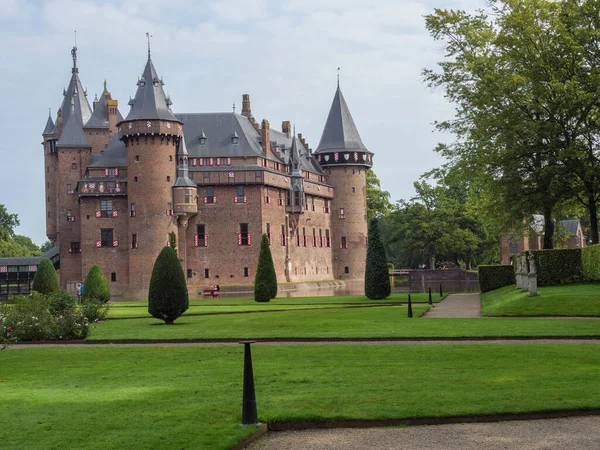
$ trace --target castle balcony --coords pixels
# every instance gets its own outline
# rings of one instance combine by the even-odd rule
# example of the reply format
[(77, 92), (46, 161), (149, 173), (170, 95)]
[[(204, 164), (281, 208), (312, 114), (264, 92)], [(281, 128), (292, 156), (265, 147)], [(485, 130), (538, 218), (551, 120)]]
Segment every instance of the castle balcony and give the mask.
[(174, 187), (173, 190), (174, 207), (173, 212), (174, 215), (192, 215), (197, 214), (198, 210), (197, 203), (197, 189), (190, 187)]
[(89, 177), (78, 182), (78, 194), (81, 196), (127, 196), (127, 183), (125, 178), (108, 180), (105, 178), (101, 178)]

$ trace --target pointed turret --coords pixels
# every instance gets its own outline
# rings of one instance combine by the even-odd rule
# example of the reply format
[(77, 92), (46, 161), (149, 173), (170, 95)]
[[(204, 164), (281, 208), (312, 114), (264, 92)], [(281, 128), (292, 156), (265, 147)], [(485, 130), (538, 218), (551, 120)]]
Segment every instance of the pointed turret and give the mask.
[(186, 145), (184, 137), (182, 136), (179, 142), (176, 155), (177, 161), (177, 177), (173, 187), (182, 187), (186, 186), (193, 187), (197, 187), (196, 183), (189, 178), (188, 160), (189, 156)]
[(71, 107), (69, 110), (71, 112), (67, 115), (67, 119), (62, 128), (62, 131), (57, 143), (57, 147), (88, 147), (90, 146), (84, 133), (83, 128), (78, 116), (75, 111), (75, 100), (73, 100)]
[(137, 120), (147, 120), (158, 119), (179, 122), (172, 113), (170, 109), (171, 100), (165, 94), (163, 87), (164, 83), (159, 77), (151, 59), (149, 51), (147, 63), (141, 77), (137, 83), (138, 87), (134, 98), (129, 102), (131, 109), (124, 121)]
[(49, 114), (43, 133), (41, 134), (46, 135), (52, 134), (55, 127), (53, 120), (52, 120), (50, 111), (49, 110)]
[(109, 126), (108, 117), (106, 106), (107, 100), (111, 100), (111, 95), (107, 89), (106, 80), (104, 83), (104, 89), (99, 99), (94, 101), (95, 107), (93, 112), (89, 120), (85, 125), (86, 128), (106, 128)]
[(300, 157), (301, 159), (300, 151), (294, 131), (294, 135), (292, 139), (292, 143), (290, 151), (291, 177), (291, 188), (293, 199), (293, 201), (291, 205), (286, 206), (286, 212), (291, 213), (303, 213), (305, 203), (304, 186), (304, 181), (300, 165)]
[(74, 113), (77, 117), (79, 123), (84, 124), (88, 122), (92, 115), (92, 111), (87, 99), (87, 95), (85, 90), (83, 87), (79, 78), (77, 64), (77, 47), (73, 47), (71, 52), (73, 60), (72, 77), (66, 90), (64, 90), (64, 97), (61, 108), (63, 114), (61, 123), (66, 124), (69, 120), (70, 113)]

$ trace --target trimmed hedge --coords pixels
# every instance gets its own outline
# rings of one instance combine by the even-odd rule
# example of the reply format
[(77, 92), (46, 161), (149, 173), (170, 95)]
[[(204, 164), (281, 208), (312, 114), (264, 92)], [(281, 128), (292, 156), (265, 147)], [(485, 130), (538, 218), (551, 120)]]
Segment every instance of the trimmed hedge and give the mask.
[(582, 248), (581, 251), (582, 268), (583, 276), (586, 280), (593, 281), (600, 281), (600, 244), (596, 244), (591, 246)]
[[(267, 301), (277, 296), (278, 287), (277, 282), (277, 278), (270, 248), (270, 244), (267, 235), (263, 233), (261, 240), (261, 244), (255, 279), (255, 300), (260, 302)], [(257, 300), (257, 292), (259, 291), (258, 286), (263, 283), (267, 288), (269, 293), (269, 299), (264, 300), (264, 295), (260, 295), (261, 300)]]
[(545, 286), (576, 282), (582, 279), (583, 274), (582, 265), (582, 256), (581, 249), (560, 249), (538, 250), (532, 252), (535, 258), (538, 281), (538, 286)]
[(376, 218), (370, 220), (368, 231), (368, 244), (366, 256), (365, 281), (365, 295), (370, 299), (386, 299), (391, 294), (391, 288), (388, 264), (386, 259), (385, 250), (378, 231), (378, 222)]
[(153, 268), (149, 287), (148, 302), (148, 312), (157, 319), (164, 320), (165, 324), (171, 324), (187, 310), (189, 306), (188, 292), (185, 278), (181, 264), (174, 249), (169, 246), (167, 246), (162, 249), (157, 258)]
[(478, 265), (478, 276), (480, 288), (482, 293), (498, 289), (507, 286), (516, 284), (514, 268), (512, 265)]
[(60, 291), (58, 277), (53, 264), (48, 258), (42, 258), (35, 274), (32, 285), (32, 291), (36, 291), (42, 294), (58, 294)]
[(87, 275), (83, 285), (82, 296), (82, 303), (93, 301), (107, 303), (110, 299), (110, 289), (107, 280), (99, 266), (93, 265)]

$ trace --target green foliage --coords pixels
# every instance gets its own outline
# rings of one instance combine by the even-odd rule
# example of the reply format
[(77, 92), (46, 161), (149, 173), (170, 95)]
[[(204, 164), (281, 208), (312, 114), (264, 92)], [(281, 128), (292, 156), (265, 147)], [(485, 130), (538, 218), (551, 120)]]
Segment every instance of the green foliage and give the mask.
[(257, 285), (265, 284), (268, 289), (270, 298), (276, 298), (278, 286), (277, 285), (277, 279), (268, 238), (266, 234), (263, 234), (261, 240), (261, 245), (255, 279), (255, 301), (266, 301), (264, 300), (256, 300), (256, 294), (259, 290)]
[(175, 252), (177, 255), (177, 250), (176, 233), (174, 232), (170, 232), (169, 235), (169, 245)]
[(513, 267), (509, 265), (478, 265), (478, 274), (480, 289), (482, 293), (498, 289), (506, 286), (515, 284), (515, 275)]
[(365, 281), (365, 295), (370, 299), (374, 300), (388, 298), (391, 292), (389, 272), (384, 247), (379, 235), (377, 218), (372, 218), (369, 223), (368, 236), (368, 245), (366, 258)]
[(92, 299), (84, 303), (81, 307), (81, 311), (84, 316), (88, 319), (89, 323), (93, 323), (98, 322), (105, 319), (108, 314), (110, 307), (110, 303), (100, 301), (96, 301)]
[(65, 291), (62, 291), (58, 293), (48, 294), (47, 297), (50, 301), (50, 312), (55, 316), (59, 316), (67, 311), (72, 310), (76, 308), (76, 298)]
[(4, 204), (0, 204), (0, 241), (5, 240), (11, 239), (14, 235), (14, 228), (20, 224), (17, 214), (9, 214)]
[(107, 280), (99, 266), (95, 265), (94, 264), (88, 273), (84, 282), (82, 297), (82, 303), (90, 301), (97, 301), (107, 303), (110, 299), (110, 289)]
[(0, 240), (0, 257), (24, 257), (37, 256), (32, 253), (28, 248), (24, 247), (16, 242), (12, 240)]
[(582, 267), (583, 275), (584, 279), (591, 281), (600, 281), (600, 244), (596, 244), (591, 246), (582, 248), (581, 251)]
[(16, 243), (29, 250), (32, 256), (40, 256), (42, 253), (39, 247), (29, 237), (21, 235), (15, 235), (13, 239)]
[(392, 206), (389, 200), (391, 194), (387, 191), (381, 190), (381, 183), (372, 168), (366, 171), (366, 186), (367, 208), (367, 213), (369, 218), (380, 217), (387, 215)]
[(44, 253), (52, 249), (53, 247), (52, 242), (48, 240), (44, 242), (40, 248), (40, 250), (43, 254)]
[(32, 285), (32, 290), (44, 294), (50, 294), (54, 293), (58, 294), (60, 291), (58, 277), (53, 264), (48, 258), (43, 258), (38, 266)]
[(148, 302), (148, 312), (157, 319), (164, 320), (165, 324), (171, 324), (189, 308), (188, 292), (184, 274), (176, 253), (174, 249), (168, 246), (162, 249), (158, 256), (154, 265), (149, 287)]
[(254, 288), (254, 300), (257, 302), (269, 302), (270, 300), (270, 292), (268, 287), (266, 283), (262, 282), (258, 282), (260, 283), (255, 283)]
[(575, 249), (563, 249), (541, 250), (533, 251), (535, 259), (539, 286), (547, 286), (578, 281), (582, 278), (582, 262), (581, 249), (577, 248)]

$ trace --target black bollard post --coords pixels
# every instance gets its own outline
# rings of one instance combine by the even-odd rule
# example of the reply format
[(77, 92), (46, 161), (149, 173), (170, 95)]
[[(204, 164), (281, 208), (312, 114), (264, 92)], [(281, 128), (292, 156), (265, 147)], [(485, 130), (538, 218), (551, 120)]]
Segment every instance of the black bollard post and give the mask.
[(432, 294), (431, 287), (429, 287), (428, 294), (429, 294), (428, 297), (428, 301), (429, 305), (432, 305)]
[(440, 282), (439, 291), (440, 297), (444, 296), (443, 295), (442, 289), (442, 285)]
[(408, 294), (408, 318), (412, 318), (413, 317), (412, 306), (411, 298), (411, 294)]
[(239, 343), (244, 345), (244, 368), (243, 391), (242, 423), (243, 425), (256, 424), (258, 423), (253, 372), (250, 344), (256, 341), (240, 341)]

